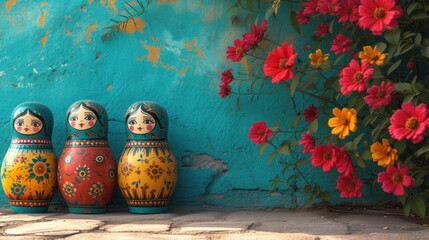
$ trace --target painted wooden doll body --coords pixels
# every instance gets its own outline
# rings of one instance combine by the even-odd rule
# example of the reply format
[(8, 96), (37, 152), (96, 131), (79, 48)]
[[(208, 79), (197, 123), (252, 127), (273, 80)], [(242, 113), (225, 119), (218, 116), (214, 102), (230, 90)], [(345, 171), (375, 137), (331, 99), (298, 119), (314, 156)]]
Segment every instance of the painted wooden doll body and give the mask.
[(104, 108), (96, 102), (90, 101), (78, 101), (70, 106), (67, 116), (67, 140), (64, 148), (58, 163), (58, 183), (60, 192), (68, 204), (69, 212), (74, 213), (102, 213), (107, 211), (107, 207), (113, 195), (116, 182), (116, 163), (111, 149), (108, 142), (108, 121), (107, 114)]
[(12, 139), (11, 144), (3, 160), (1, 171), (1, 178), (4, 191), (12, 207), (12, 211), (16, 213), (40, 213), (47, 212), (55, 191), (56, 183), (56, 174), (57, 168), (56, 157), (51, 142), (51, 137), (53, 126), (53, 117), (51, 111), (45, 106), (39, 103), (31, 102), (27, 102), (19, 105), (15, 108), (12, 114)]
[(158, 213), (167, 211), (167, 206), (176, 185), (177, 177), (176, 161), (174, 156), (170, 149), (167, 141), (168, 129), (168, 117), (164, 108), (157, 104), (152, 102), (137, 102), (128, 109), (126, 116), (126, 124), (127, 142), (118, 164), (118, 181), (119, 187), (129, 207), (129, 211), (133, 213)]

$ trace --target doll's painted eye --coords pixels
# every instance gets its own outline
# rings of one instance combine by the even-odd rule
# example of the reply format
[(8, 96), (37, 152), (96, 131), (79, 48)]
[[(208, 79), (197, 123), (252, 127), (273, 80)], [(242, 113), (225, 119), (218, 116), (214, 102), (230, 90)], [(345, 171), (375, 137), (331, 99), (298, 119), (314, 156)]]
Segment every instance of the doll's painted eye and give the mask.
[(88, 121), (91, 121), (95, 119), (95, 117), (91, 115), (86, 115), (84, 119)]
[(34, 127), (39, 127), (43, 124), (39, 121), (32, 121), (31, 125)]
[(136, 125), (137, 123), (137, 121), (135, 120), (131, 120), (127, 123), (130, 125)]
[(144, 119), (143, 122), (145, 124), (152, 124), (155, 122), (153, 120), (149, 119)]
[(79, 118), (75, 115), (71, 115), (73, 116), (70, 116), (69, 121), (77, 121), (78, 119)]
[(24, 121), (22, 120), (18, 120), (16, 123), (17, 126), (24, 126)]

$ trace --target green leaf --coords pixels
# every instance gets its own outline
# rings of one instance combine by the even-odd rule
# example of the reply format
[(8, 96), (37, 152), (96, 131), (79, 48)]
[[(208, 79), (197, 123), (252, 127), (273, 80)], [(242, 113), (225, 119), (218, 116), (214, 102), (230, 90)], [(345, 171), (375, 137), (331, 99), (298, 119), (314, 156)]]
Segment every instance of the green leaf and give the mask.
[(275, 150), (274, 152), (272, 152), (267, 160), (267, 163), (270, 164), (272, 160), (276, 157), (277, 153)]
[(404, 204), (403, 209), (403, 210), (405, 217), (408, 217), (410, 213), (411, 207), (410, 201), (408, 201)]
[(416, 154), (414, 155), (418, 156), (422, 155), (424, 153), (429, 152), (429, 144), (426, 145), (422, 147), (414, 153)]
[(414, 38), (414, 42), (418, 47), (421, 43), (422, 37), (420, 33), (417, 33), (416, 37)]
[(395, 84), (395, 90), (405, 95), (406, 94), (410, 93), (411, 92), (412, 92), (411, 88), (411, 84), (409, 83), (400, 82)]
[(363, 160), (372, 160), (372, 154), (370, 150), (366, 150), (360, 155)]
[(406, 148), (406, 142), (404, 141), (396, 141), (394, 145), (394, 147), (397, 151), (398, 154), (402, 154)]
[(380, 43), (376, 43), (378, 44), (376, 45), (378, 50), (381, 52), (385, 52), (383, 51), (385, 50), (387, 46), (386, 43), (382, 42), (378, 42)]
[(395, 63), (390, 66), (387, 72), (387, 75), (389, 75), (395, 70), (399, 67), (402, 61), (401, 59), (395, 62)]
[(348, 142), (344, 144), (344, 147), (345, 151), (349, 152), (354, 151), (353, 144), (352, 142)]
[(398, 27), (394, 28), (396, 29), (390, 30), (386, 30), (384, 35), (386, 40), (390, 43), (394, 45), (398, 45), (398, 44), (400, 40), (401, 33), (401, 29)]
[(302, 158), (294, 164), (297, 166), (307, 163), (309, 161), (305, 158)]
[(298, 23), (297, 18), (297, 13), (295, 11), (291, 11), (290, 16), (290, 22), (292, 26), (299, 35), (303, 36), (303, 33), (301, 24)]
[(424, 199), (417, 195), (415, 195), (410, 199), (411, 208), (418, 216), (422, 218), (425, 216), (426, 212), (426, 208)]
[(413, 20), (420, 20), (429, 18), (429, 15), (424, 12), (419, 12), (421, 13), (413, 14), (414, 15), (410, 18)]
[(291, 122), (291, 126), (292, 128), (296, 128), (297, 125), (300, 119), (301, 115), (299, 115), (295, 117)]
[(366, 165), (364, 161), (361, 157), (356, 156), (355, 158), (356, 162), (359, 167), (364, 168), (366, 167)]
[(353, 139), (353, 149), (357, 149), (357, 147), (363, 137), (364, 137), (365, 133), (361, 133), (360, 135)]
[(286, 185), (289, 186), (290, 186), (290, 182), (298, 178), (298, 175), (296, 174), (292, 174), (294, 175), (289, 176), (285, 182)]
[(285, 144), (287, 145), (284, 145), (276, 150), (277, 152), (277, 153), (285, 155), (290, 155), (290, 149), (289, 144)]
[(268, 145), (268, 142), (264, 142), (260, 144), (259, 147), (259, 155), (262, 156)]
[[(407, 11), (406, 9), (408, 15), (412, 15), (410, 14), (415, 10), (418, 5), (420, 5), (420, 4), (419, 2), (415, 2), (411, 4), (410, 4), (407, 9)], [(419, 7), (420, 9), (420, 6)]]
[(414, 43), (410, 43), (406, 42), (407, 43), (402, 44), (398, 49), (396, 53), (395, 52), (394, 56), (398, 56), (407, 52), (415, 47), (415, 44)]
[(330, 201), (330, 197), (331, 197), (329, 193), (330, 192), (320, 192), (319, 194), (319, 198), (326, 202), (329, 202)]
[(308, 130), (312, 133), (313, 133), (317, 132), (318, 126), (318, 121), (316, 118), (314, 121), (310, 123)]
[(290, 88), (290, 93), (292, 97), (294, 96), (296, 89), (300, 81), (301, 75), (302, 74), (297, 74), (293, 77), (292, 82)]

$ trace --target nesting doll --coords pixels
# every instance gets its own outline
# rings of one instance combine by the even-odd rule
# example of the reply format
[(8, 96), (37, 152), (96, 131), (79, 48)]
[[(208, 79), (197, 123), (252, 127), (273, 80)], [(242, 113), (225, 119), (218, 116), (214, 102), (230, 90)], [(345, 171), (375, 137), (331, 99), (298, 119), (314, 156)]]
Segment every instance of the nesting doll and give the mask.
[(167, 141), (168, 129), (168, 118), (167, 113), (163, 107), (158, 104), (151, 102), (137, 102), (128, 109), (125, 119), (127, 139), (126, 144), (118, 164), (118, 181), (119, 187), (129, 207), (130, 213), (158, 213), (167, 211), (167, 205), (176, 185), (177, 177), (176, 161)]
[(74, 213), (102, 213), (107, 211), (107, 207), (113, 195), (116, 182), (116, 163), (111, 149), (108, 142), (108, 118), (105, 109), (99, 104), (93, 101), (78, 101), (69, 108), (67, 115), (67, 124), (66, 122), (67, 136), (66, 143), (58, 163), (58, 184), (60, 192), (68, 205), (69, 212)]
[(12, 130), (12, 137), (11, 144), (3, 160), (1, 171), (1, 178), (4, 191), (12, 207), (12, 211), (16, 213), (40, 213), (47, 212), (55, 190), (56, 184), (56, 177), (57, 167), (56, 158), (51, 141), (51, 136), (53, 128), (53, 117), (51, 111), (45, 106), (39, 103), (31, 102), (27, 102), (19, 105), (15, 108), (11, 116)]

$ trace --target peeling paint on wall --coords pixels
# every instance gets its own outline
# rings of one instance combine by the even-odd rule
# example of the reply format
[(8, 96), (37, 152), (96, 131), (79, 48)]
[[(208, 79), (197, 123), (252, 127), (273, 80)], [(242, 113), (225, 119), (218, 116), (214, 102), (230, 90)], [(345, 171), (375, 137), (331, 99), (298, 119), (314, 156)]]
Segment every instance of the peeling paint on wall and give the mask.
[(157, 4), (164, 3), (176, 3), (176, 0), (156, 0)]
[(109, 8), (113, 9), (114, 12), (113, 15), (116, 15), (118, 11), (118, 9), (116, 5), (116, 0), (108, 0), (108, 4)]
[(146, 23), (143, 19), (139, 18), (132, 18), (128, 20), (119, 24), (119, 29), (121, 32), (125, 32), (129, 34), (133, 34), (137, 31), (141, 33), (144, 33), (143, 29), (145, 28), (146, 24)]
[(10, 12), (12, 10), (13, 6), (17, 4), (17, 0), (8, 0), (5, 5), (8, 12)]
[(88, 26), (85, 32), (85, 40), (87, 43), (91, 42), (91, 38), (92, 32), (96, 30), (98, 25), (99, 24), (93, 24), (89, 26)]
[(39, 41), (42, 45), (42, 47), (45, 47), (46, 44), (48, 39), (48, 36), (45, 36), (41, 37), (40, 41)]
[(48, 11), (46, 10), (44, 10), (44, 13), (39, 17), (38, 24), (40, 27), (44, 27), (45, 23), (45, 18), (47, 17), (48, 13)]
[(160, 48), (158, 47), (149, 45), (145, 43), (141, 40), (140, 41), (140, 42), (144, 48), (148, 51), (148, 55), (146, 57), (147, 60), (153, 63), (158, 63), (160, 56)]

